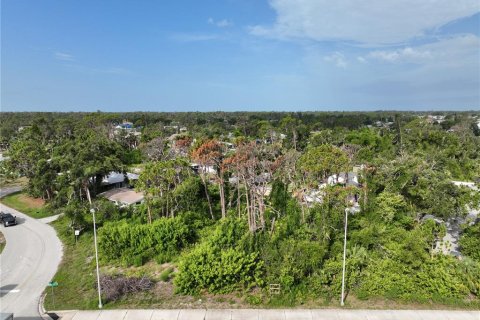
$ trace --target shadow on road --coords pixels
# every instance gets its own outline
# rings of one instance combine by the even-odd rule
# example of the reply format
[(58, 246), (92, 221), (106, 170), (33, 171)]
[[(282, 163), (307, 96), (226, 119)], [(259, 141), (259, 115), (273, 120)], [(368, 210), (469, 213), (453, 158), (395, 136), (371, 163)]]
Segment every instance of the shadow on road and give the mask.
[(24, 223), (25, 223), (26, 219), (20, 217), (16, 217), (17, 224), (20, 225)]
[(17, 287), (17, 284), (11, 284), (7, 285), (0, 287), (0, 297), (2, 297), (4, 296)]

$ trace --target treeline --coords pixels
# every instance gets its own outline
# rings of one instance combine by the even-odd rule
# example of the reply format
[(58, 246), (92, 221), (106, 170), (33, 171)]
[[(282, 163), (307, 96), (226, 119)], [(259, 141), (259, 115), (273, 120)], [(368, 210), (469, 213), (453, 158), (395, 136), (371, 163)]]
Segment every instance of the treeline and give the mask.
[[(236, 130), (238, 134), (249, 136), (261, 136), (262, 125), (266, 122), (279, 129), (282, 125), (282, 120), (289, 117), (295, 120), (299, 131), (303, 129), (307, 131), (339, 128), (356, 129), (368, 125), (374, 125), (378, 121), (390, 122), (401, 117), (402, 122), (407, 122), (418, 116), (425, 116), (429, 114), (447, 114), (447, 120), (442, 124), (444, 129), (448, 129), (452, 126), (479, 112), (435, 112), (431, 113), (425, 112), (400, 112), (388, 111), (366, 112), (160, 112), (143, 112), (109, 113), (99, 111), (95, 113), (71, 112), (67, 113), (49, 112), (2, 112), (0, 118), (0, 139), (1, 143), (7, 143), (18, 135), (19, 129), (36, 124), (51, 129), (58, 126), (74, 126), (80, 122), (87, 121), (94, 125), (105, 125), (118, 124), (125, 120), (132, 122), (135, 127), (147, 127), (161, 124), (165, 126), (185, 126), (193, 132), (198, 132), (200, 136), (207, 134), (211, 136), (221, 134)], [(284, 120), (283, 126), (287, 125)]]

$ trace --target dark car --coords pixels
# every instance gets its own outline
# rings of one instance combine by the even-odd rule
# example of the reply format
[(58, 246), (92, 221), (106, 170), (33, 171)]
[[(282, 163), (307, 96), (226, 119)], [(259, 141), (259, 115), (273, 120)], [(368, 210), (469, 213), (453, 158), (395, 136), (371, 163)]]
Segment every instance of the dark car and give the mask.
[(11, 215), (10, 213), (2, 213), (0, 216), (0, 220), (3, 224), (6, 227), (10, 226), (15, 225), (17, 224), (16, 217)]

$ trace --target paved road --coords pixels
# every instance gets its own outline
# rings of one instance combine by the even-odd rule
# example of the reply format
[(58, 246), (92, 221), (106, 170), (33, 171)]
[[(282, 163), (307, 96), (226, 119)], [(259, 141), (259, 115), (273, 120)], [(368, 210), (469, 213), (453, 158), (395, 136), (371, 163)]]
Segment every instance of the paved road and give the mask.
[(20, 186), (16, 186), (12, 187), (0, 188), (0, 198), (12, 193), (22, 190), (22, 187)]
[(75, 311), (58, 313), (62, 320), (238, 320), (331, 320), (431, 320), (480, 320), (480, 311), (455, 311), (433, 310), (351, 310), (329, 309), (285, 309), (283, 310), (249, 309), (214, 310), (197, 309), (193, 310), (116, 310), (94, 311)]
[[(0, 256), (0, 312), (11, 312), (15, 314), (15, 319), (41, 319), (38, 312), (38, 301), (42, 292), (55, 273), (62, 256), (62, 245), (53, 228), (47, 224), (27, 216), (0, 203), (0, 209), (11, 213), (17, 216), (18, 225), (7, 228), (0, 226), (2, 232), (5, 236), (7, 244)], [(4, 188), (0, 193), (4, 195), (14, 190)]]

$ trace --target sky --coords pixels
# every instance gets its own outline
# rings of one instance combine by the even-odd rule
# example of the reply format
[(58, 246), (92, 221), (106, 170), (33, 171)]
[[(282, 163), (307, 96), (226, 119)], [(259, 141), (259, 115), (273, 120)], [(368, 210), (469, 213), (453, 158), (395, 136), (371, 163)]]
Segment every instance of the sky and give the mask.
[(270, 0), (121, 0), (1, 0), (1, 111), (290, 111), (331, 110), (346, 111), (369, 110), (480, 110), (480, 2), (476, 0)]

